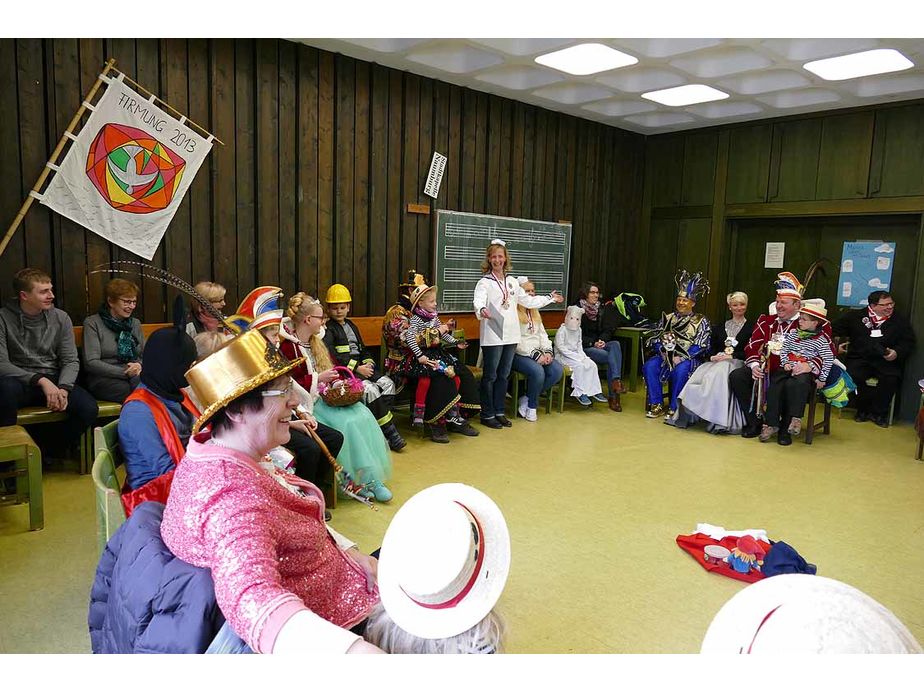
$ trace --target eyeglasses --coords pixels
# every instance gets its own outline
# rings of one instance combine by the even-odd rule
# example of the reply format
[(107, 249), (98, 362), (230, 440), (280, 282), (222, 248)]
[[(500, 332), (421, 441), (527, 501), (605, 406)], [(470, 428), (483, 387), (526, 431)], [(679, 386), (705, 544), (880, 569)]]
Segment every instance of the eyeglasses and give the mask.
[(120, 298), (119, 301), (123, 304), (127, 306), (136, 306), (138, 302), (137, 299), (126, 299)]
[(293, 386), (293, 382), (290, 378), (285, 389), (270, 389), (262, 391), (261, 394), (264, 397), (287, 397), (292, 390)]
[(317, 319), (322, 322), (326, 321), (326, 316), (322, 315), (308, 315), (307, 318), (310, 319), (312, 318)]
[(885, 308), (894, 308), (895, 303), (894, 302), (891, 302), (887, 303), (879, 303), (875, 304), (876, 307)]

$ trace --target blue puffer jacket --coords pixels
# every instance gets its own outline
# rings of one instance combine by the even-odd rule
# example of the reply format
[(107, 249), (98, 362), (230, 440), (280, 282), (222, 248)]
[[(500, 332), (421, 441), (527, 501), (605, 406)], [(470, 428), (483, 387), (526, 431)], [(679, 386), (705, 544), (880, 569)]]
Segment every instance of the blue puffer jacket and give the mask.
[(175, 557), (162, 541), (160, 528), (165, 505), (147, 501), (140, 505), (110, 540), (99, 562), (91, 592), (88, 620), (93, 653), (200, 653), (205, 651), (225, 620), (217, 605), (210, 570), (192, 566)]

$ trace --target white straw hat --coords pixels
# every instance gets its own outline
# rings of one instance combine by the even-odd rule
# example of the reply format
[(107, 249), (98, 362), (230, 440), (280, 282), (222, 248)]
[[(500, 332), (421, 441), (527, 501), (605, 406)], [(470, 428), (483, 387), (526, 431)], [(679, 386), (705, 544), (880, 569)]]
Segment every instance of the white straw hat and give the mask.
[(394, 517), (383, 539), (378, 566), (378, 584), (383, 605), (391, 619), (406, 632), (427, 639), (450, 637), (466, 631), (480, 622), (494, 607), (505, 585), (510, 566), (510, 540), (506, 523), (498, 506), (485, 493), (464, 484), (446, 483), (424, 489), (405, 502)]
[(905, 626), (888, 609), (857, 589), (833, 579), (807, 574), (783, 574), (761, 580), (743, 589), (723, 605), (708, 628), (701, 647), (701, 653), (711, 654), (756, 653), (801, 654), (819, 653), (842, 654), (877, 653), (922, 653), (921, 647)]

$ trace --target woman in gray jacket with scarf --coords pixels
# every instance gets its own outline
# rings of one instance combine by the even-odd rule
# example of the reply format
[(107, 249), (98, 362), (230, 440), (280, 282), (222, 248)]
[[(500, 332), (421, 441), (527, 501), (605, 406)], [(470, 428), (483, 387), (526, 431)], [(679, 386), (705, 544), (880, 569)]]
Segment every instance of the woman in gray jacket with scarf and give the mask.
[(86, 318), (83, 325), (83, 360), (87, 378), (87, 388), (97, 399), (122, 403), (140, 381), (141, 359), (144, 341), (140, 320), (131, 316), (137, 304), (138, 288), (134, 283), (123, 279), (113, 279), (106, 284), (105, 291), (106, 301), (97, 313)]

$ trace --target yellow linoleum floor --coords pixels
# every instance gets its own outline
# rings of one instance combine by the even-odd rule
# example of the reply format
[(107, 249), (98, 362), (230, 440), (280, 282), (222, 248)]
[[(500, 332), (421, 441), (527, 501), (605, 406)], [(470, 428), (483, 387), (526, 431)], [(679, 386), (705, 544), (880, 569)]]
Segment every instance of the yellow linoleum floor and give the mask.
[[(919, 577), (924, 571), (924, 465), (914, 461), (915, 436), (907, 422), (887, 430), (835, 417), (831, 436), (817, 436), (813, 447), (798, 440), (791, 448), (734, 437), (712, 436), (699, 429), (680, 431), (643, 417), (641, 392), (623, 397), (626, 411), (617, 415), (597, 404), (588, 412), (569, 402), (563, 414), (541, 415), (536, 425), (518, 420), (511, 430), (484, 430), (475, 440), (454, 436), (448, 446), (410, 438), (408, 447), (395, 457), (394, 501), (376, 513), (352, 501), (339, 502), (332, 525), (370, 551), (378, 547), (388, 522), (402, 500), (433, 483), (460, 481), (480, 487), (500, 504), (510, 527), (513, 556), (510, 578), (499, 606), (509, 625), (509, 653), (695, 653), (714, 612), (745, 583), (707, 573), (674, 544), (676, 535), (693, 531), (697, 522), (710, 522), (731, 529), (766, 528), (771, 538), (788, 541), (823, 574), (855, 585), (886, 605), (924, 642), (924, 596)], [(87, 652), (86, 606), (96, 560), (93, 494), (90, 477), (59, 471), (45, 474), (46, 529), (29, 533), (26, 507), (0, 508), (0, 652)]]

